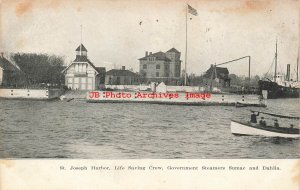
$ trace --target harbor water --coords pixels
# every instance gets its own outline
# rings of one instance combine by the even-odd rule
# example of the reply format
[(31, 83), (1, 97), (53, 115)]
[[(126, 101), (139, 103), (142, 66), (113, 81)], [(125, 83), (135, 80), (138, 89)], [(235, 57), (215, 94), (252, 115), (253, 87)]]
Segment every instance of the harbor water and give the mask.
[[(82, 158), (97, 159), (143, 159), (147, 158), (156, 159), (180, 158), (199, 159), (252, 158), (256, 159), (287, 158), (299, 158), (300, 140), (247, 136), (233, 136), (230, 131), (230, 119), (244, 120), (250, 120), (250, 109), (292, 116), (299, 116), (299, 99), (278, 99), (276, 100), (266, 100), (267, 108), (254, 108), (248, 107), (238, 108), (231, 106), (196, 106), (162, 105), (135, 103), (87, 103), (82, 100), (75, 100), (68, 102), (58, 101), (0, 100), (0, 158), (71, 158), (78, 159)], [(299, 120), (279, 119), (279, 125), (288, 127), (291, 123), (299, 128)], [(273, 124), (272, 116), (264, 115), (268, 124)]]

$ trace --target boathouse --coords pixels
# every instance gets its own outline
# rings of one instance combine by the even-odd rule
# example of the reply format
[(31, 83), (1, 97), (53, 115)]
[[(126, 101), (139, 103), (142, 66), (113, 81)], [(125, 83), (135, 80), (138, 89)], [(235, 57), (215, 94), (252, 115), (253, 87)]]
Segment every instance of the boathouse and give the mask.
[(16, 64), (14, 64), (10, 61), (4, 57), (4, 53), (1, 52), (0, 59), (0, 86), (9, 87), (16, 87), (20, 85), (23, 85), (25, 80), (24, 79), (24, 74)]
[(105, 80), (105, 84), (114, 85), (131, 85), (138, 84), (138, 82), (139, 76), (135, 73), (131, 71), (125, 69), (125, 66), (122, 66), (122, 69), (113, 69), (106, 72)]
[(204, 77), (208, 79), (212, 79), (216, 81), (223, 87), (229, 87), (231, 79), (229, 77), (229, 72), (227, 68), (223, 67), (217, 67), (213, 65), (211, 65), (211, 66), (206, 72), (204, 75)]
[(74, 61), (62, 71), (65, 75), (65, 84), (69, 89), (78, 90), (94, 90), (99, 89), (100, 85), (100, 84), (104, 84), (105, 76), (105, 71), (106, 71), (104, 67), (97, 67), (88, 59), (87, 54), (87, 50), (83, 44), (80, 44), (76, 50), (76, 57)]

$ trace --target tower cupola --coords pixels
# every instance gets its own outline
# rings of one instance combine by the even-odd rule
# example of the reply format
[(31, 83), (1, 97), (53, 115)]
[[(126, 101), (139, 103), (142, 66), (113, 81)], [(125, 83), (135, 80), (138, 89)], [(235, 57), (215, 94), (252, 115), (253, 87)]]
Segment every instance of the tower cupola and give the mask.
[(76, 57), (79, 56), (85, 56), (86, 58), (87, 54), (87, 50), (84, 46), (83, 44), (80, 44), (76, 50), (75, 49), (76, 53)]

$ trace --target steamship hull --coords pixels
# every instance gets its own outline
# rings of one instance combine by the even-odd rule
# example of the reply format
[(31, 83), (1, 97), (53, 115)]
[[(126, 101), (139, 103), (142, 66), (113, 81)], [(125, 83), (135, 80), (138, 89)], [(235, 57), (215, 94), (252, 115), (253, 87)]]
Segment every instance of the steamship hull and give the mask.
[(299, 88), (291, 87), (287, 87), (279, 85), (275, 82), (268, 81), (264, 81), (260, 80), (258, 83), (259, 87), (259, 95), (263, 95), (263, 90), (267, 91), (267, 99), (287, 98), (299, 98), (300, 96), (300, 90)]

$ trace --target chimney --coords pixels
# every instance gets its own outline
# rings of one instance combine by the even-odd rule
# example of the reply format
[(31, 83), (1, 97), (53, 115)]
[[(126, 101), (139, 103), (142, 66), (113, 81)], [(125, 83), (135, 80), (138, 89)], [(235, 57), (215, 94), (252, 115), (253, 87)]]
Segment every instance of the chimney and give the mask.
[(122, 66), (122, 70), (125, 70), (125, 66)]
[(145, 54), (145, 56), (148, 56), (148, 51), (146, 51)]
[(1, 57), (4, 58), (4, 52), (1, 52)]
[(151, 55), (152, 53), (153, 52), (148, 53)]
[(286, 79), (288, 81), (290, 81), (290, 64), (287, 64), (287, 68)]

